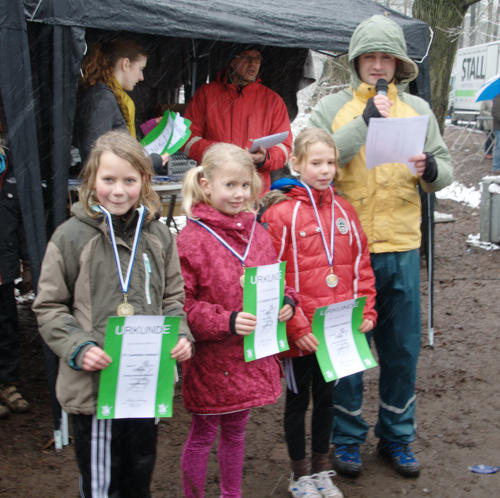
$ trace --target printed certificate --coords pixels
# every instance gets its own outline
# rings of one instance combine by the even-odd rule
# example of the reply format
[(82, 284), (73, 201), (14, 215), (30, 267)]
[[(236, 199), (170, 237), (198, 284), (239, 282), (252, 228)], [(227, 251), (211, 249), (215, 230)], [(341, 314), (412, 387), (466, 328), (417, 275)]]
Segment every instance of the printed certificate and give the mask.
[(126, 317), (109, 317), (107, 326), (104, 350), (112, 357), (112, 363), (101, 372), (98, 397), (97, 415), (99, 419), (141, 418), (171, 417), (175, 375), (175, 360), (171, 358), (170, 353), (177, 343), (180, 317), (134, 315)]
[(286, 334), (286, 324), (278, 320), (279, 311), (283, 305), (284, 289), (285, 262), (249, 268), (245, 268), (245, 279), (243, 299), (243, 311), (254, 314), (257, 318), (257, 325), (255, 331), (244, 337), (244, 351), (245, 361), (251, 361), (278, 353), (289, 349)]
[(319, 308), (315, 311), (312, 328), (314, 336), (318, 339), (319, 345), (316, 355), (320, 368), (326, 381), (331, 381), (377, 366), (376, 362), (371, 352), (365, 335), (359, 331), (363, 318), (363, 313), (366, 297), (342, 302)]

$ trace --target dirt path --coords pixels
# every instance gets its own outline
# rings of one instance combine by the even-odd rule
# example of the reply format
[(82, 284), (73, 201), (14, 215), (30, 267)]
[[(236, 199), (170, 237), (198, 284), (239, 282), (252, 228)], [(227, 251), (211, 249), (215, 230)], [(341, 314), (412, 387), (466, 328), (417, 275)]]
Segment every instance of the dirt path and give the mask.
[[(375, 456), (376, 441), (372, 432), (362, 450), (365, 470), (357, 480), (338, 477), (337, 483), (347, 497), (490, 497), (497, 496), (500, 489), (500, 474), (482, 475), (470, 473), (468, 466), (481, 463), (500, 466), (500, 389), (499, 385), (500, 279), (500, 251), (490, 252), (466, 246), (467, 234), (479, 232), (479, 211), (448, 200), (440, 200), (437, 210), (454, 215), (456, 222), (436, 225), (435, 271), (435, 348), (427, 348), (427, 287), (425, 270), (422, 271), (423, 346), (420, 360), (417, 387), (417, 409), (418, 437), (413, 446), (422, 464), (421, 477), (413, 480), (401, 478)], [(57, 452), (43, 449), (51, 435), (51, 416), (40, 345), (32, 315), (27, 306), (20, 306), (23, 353), (21, 389), (33, 406), (32, 412), (0, 421), (0, 497), (66, 498), (78, 496), (77, 471), (72, 447)], [(253, 411), (248, 430), (243, 490), (245, 497), (287, 497), (288, 463), (282, 432), (283, 399), (276, 405)], [(161, 422), (157, 461), (153, 485), (153, 497), (181, 497), (179, 459), (191, 420), (177, 394), (173, 420)], [(477, 186), (480, 179), (492, 171), (491, 161), (481, 159), (480, 148), (485, 135), (473, 132), (465, 141), (460, 129), (449, 127), (446, 134), (447, 143), (452, 145), (456, 179), (468, 186)], [(365, 417), (372, 425), (376, 419), (377, 373), (375, 368), (366, 375)], [(207, 497), (218, 497), (218, 482), (216, 460), (213, 452), (209, 466)]]

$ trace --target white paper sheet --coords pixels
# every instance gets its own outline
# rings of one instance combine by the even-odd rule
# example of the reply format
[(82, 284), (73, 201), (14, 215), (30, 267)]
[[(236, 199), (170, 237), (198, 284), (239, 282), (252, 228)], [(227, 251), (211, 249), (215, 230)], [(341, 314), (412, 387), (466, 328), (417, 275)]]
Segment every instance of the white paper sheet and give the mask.
[[(124, 334), (119, 374), (116, 393), (116, 406), (115, 410), (116, 418), (137, 418), (154, 416), (154, 410), (156, 395), (161, 348), (162, 334), (139, 334)], [(153, 317), (133, 316), (127, 318), (126, 327), (135, 327), (144, 329), (148, 327), (154, 328), (163, 326), (164, 316)]]
[(381, 164), (390, 163), (402, 163), (407, 165), (414, 175), (416, 172), (413, 164), (408, 161), (411, 156), (423, 153), (429, 116), (425, 115), (405, 118), (370, 118), (366, 142), (366, 165), (367, 169), (371, 169)]
[(288, 137), (289, 133), (288, 131), (283, 132), (255, 139), (249, 151), (250, 153), (256, 152), (261, 145), (266, 150), (273, 146), (282, 142)]
[(171, 115), (169, 115), (165, 127), (159, 136), (153, 141), (149, 144), (144, 147), (145, 151), (149, 154), (161, 154), (171, 139), (172, 134), (174, 126), (174, 122)]
[(346, 303), (340, 303), (337, 309), (335, 304), (329, 308), (324, 320), (324, 331), (327, 348), (336, 372), (339, 378), (364, 370), (365, 367), (361, 359), (353, 337), (351, 320), (352, 314), (351, 308), (344, 305)]
[(257, 325), (255, 331), (254, 345), (256, 358), (260, 358), (274, 354), (279, 353), (276, 331), (278, 323), (278, 317), (280, 305), (280, 280), (281, 276), (279, 263), (261, 266), (257, 269)]

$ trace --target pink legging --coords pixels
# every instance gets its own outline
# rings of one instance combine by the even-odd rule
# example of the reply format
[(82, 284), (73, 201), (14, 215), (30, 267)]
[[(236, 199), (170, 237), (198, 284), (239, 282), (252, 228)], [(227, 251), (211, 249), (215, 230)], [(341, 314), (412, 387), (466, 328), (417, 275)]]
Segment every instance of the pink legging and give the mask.
[(206, 477), (208, 457), (212, 446), (216, 438), (219, 424), (221, 428), (218, 450), (218, 458), (221, 477), (220, 482), (222, 498), (241, 498), (241, 485), (244, 455), (244, 449), (245, 431), (250, 411), (244, 410), (239, 412), (217, 415), (193, 415), (190, 431), (184, 447), (181, 462), (183, 481), (184, 496), (188, 498), (203, 498)]

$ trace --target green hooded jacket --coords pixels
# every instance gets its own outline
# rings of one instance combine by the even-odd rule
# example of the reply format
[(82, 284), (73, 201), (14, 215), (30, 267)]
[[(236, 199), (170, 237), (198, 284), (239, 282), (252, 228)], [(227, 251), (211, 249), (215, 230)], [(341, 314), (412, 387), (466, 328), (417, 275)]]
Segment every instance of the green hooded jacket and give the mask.
[[(370, 252), (378, 253), (407, 251), (420, 247), (421, 237), (420, 229), (421, 207), (417, 186), (419, 182), (425, 192), (434, 192), (450, 184), (453, 179), (450, 154), (440, 134), (436, 119), (429, 106), (422, 98), (403, 92), (408, 83), (417, 77), (418, 69), (415, 63), (408, 58), (402, 29), (388, 17), (377, 15), (363, 21), (356, 29), (351, 38), (348, 57), (351, 68), (351, 87), (321, 99), (313, 111), (308, 126), (325, 129), (332, 134), (339, 151), (338, 163), (342, 169), (341, 179), (336, 182), (338, 190), (356, 209), (368, 238)], [(366, 169), (365, 145), (368, 128), (362, 116), (368, 100), (375, 95), (375, 87), (361, 81), (356, 70), (356, 58), (367, 52), (383, 52), (396, 56), (396, 69), (394, 79), (389, 83), (388, 96), (393, 103), (389, 117), (403, 118), (427, 114), (429, 119), (423, 153), (432, 153), (436, 161), (438, 172), (434, 182), (427, 183), (413, 174), (405, 164), (391, 163), (380, 165), (370, 170)]]

